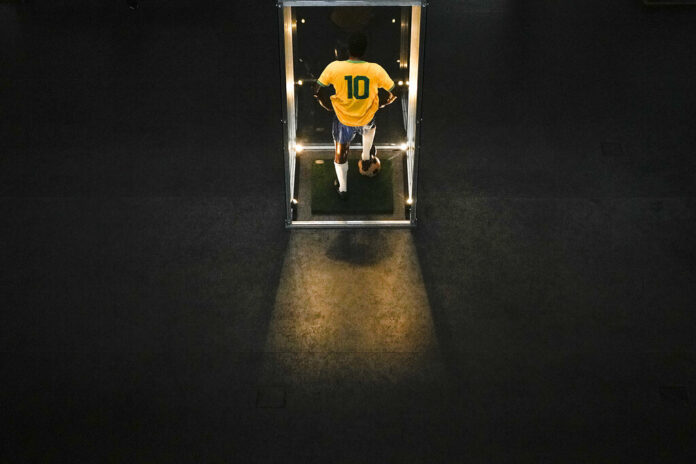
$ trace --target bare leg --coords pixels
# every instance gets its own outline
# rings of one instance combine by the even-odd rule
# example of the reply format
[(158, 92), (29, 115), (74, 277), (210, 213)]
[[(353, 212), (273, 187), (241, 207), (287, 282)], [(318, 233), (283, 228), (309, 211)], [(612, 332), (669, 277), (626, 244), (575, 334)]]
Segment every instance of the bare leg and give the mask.
[(339, 164), (343, 164), (347, 162), (347, 158), (350, 144), (348, 143), (341, 143), (343, 144), (336, 143), (335, 159), (335, 163)]
[(339, 191), (343, 192), (347, 192), (347, 179), (348, 165), (347, 160), (349, 149), (349, 143), (341, 143), (343, 144), (336, 143), (335, 157), (334, 162), (336, 172), (339, 183)]

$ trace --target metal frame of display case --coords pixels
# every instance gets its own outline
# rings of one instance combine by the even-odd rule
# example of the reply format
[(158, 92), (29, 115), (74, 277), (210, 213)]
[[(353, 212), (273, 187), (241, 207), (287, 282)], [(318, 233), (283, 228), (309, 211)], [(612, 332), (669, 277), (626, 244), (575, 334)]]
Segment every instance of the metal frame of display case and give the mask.
[[(418, 164), (421, 146), (420, 140), (422, 116), (423, 64), (427, 0), (276, 0), (280, 27), (279, 39), (280, 47), (282, 107), (283, 111), (282, 120), (286, 202), (286, 216), (285, 223), (287, 228), (356, 228), (379, 227), (412, 227), (416, 225)], [(336, 6), (390, 6), (411, 7), (410, 28), (410, 51), (402, 50), (402, 54), (408, 51), (409, 87), (407, 106), (406, 131), (407, 198), (404, 207), (406, 220), (317, 220), (301, 221), (295, 220), (297, 202), (295, 195), (298, 179), (296, 179), (297, 145), (296, 135), (297, 131), (293, 44), (293, 7), (333, 7)], [(308, 144), (303, 150), (334, 150), (333, 144)], [(392, 144), (382, 145), (376, 144), (377, 149), (393, 149), (398, 146)]]

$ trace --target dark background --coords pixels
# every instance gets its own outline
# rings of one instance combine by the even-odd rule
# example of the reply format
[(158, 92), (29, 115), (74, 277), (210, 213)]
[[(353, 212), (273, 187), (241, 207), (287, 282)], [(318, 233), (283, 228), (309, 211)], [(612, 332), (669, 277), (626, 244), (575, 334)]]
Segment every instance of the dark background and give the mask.
[(696, 8), (647, 8), (635, 0), (511, 1), (433, 1), (428, 13), (418, 227), (413, 233), (442, 356), (451, 380), (444, 386), (368, 381), (350, 394), (321, 390), (327, 413), (292, 406), (301, 392), (288, 390), (285, 409), (257, 410), (258, 372), (289, 233), (283, 226), (284, 203), (277, 11), (273, 1), (201, 2), (150, 0), (132, 12), (122, 2), (37, 1), (0, 4), (0, 174), (2, 233), (1, 408), (6, 431), (0, 453), (2, 462), (646, 462), (694, 462), (696, 355), (695, 349), (696, 205)]

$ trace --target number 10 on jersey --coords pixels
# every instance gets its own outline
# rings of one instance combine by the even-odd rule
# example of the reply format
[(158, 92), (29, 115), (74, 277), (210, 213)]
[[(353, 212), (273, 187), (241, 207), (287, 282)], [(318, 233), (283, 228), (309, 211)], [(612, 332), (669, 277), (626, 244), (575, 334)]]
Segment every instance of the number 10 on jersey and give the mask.
[[(364, 99), (368, 98), (369, 92), (369, 79), (365, 76), (355, 76), (355, 78), (352, 76), (344, 76), (344, 78), (347, 82), (347, 87), (348, 99)], [(360, 92), (361, 82), (363, 82), (362, 93)]]

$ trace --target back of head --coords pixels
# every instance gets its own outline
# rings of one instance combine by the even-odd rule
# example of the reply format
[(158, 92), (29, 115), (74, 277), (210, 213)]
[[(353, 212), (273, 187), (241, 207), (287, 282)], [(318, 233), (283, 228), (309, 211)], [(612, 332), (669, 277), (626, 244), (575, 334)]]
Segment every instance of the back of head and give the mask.
[(365, 34), (361, 32), (359, 32), (351, 35), (348, 42), (348, 47), (350, 55), (357, 58), (363, 57), (365, 53), (367, 46), (367, 38)]
[(334, 46), (334, 52), (336, 60), (347, 60), (349, 57), (348, 44), (346, 40), (342, 39), (337, 39)]

